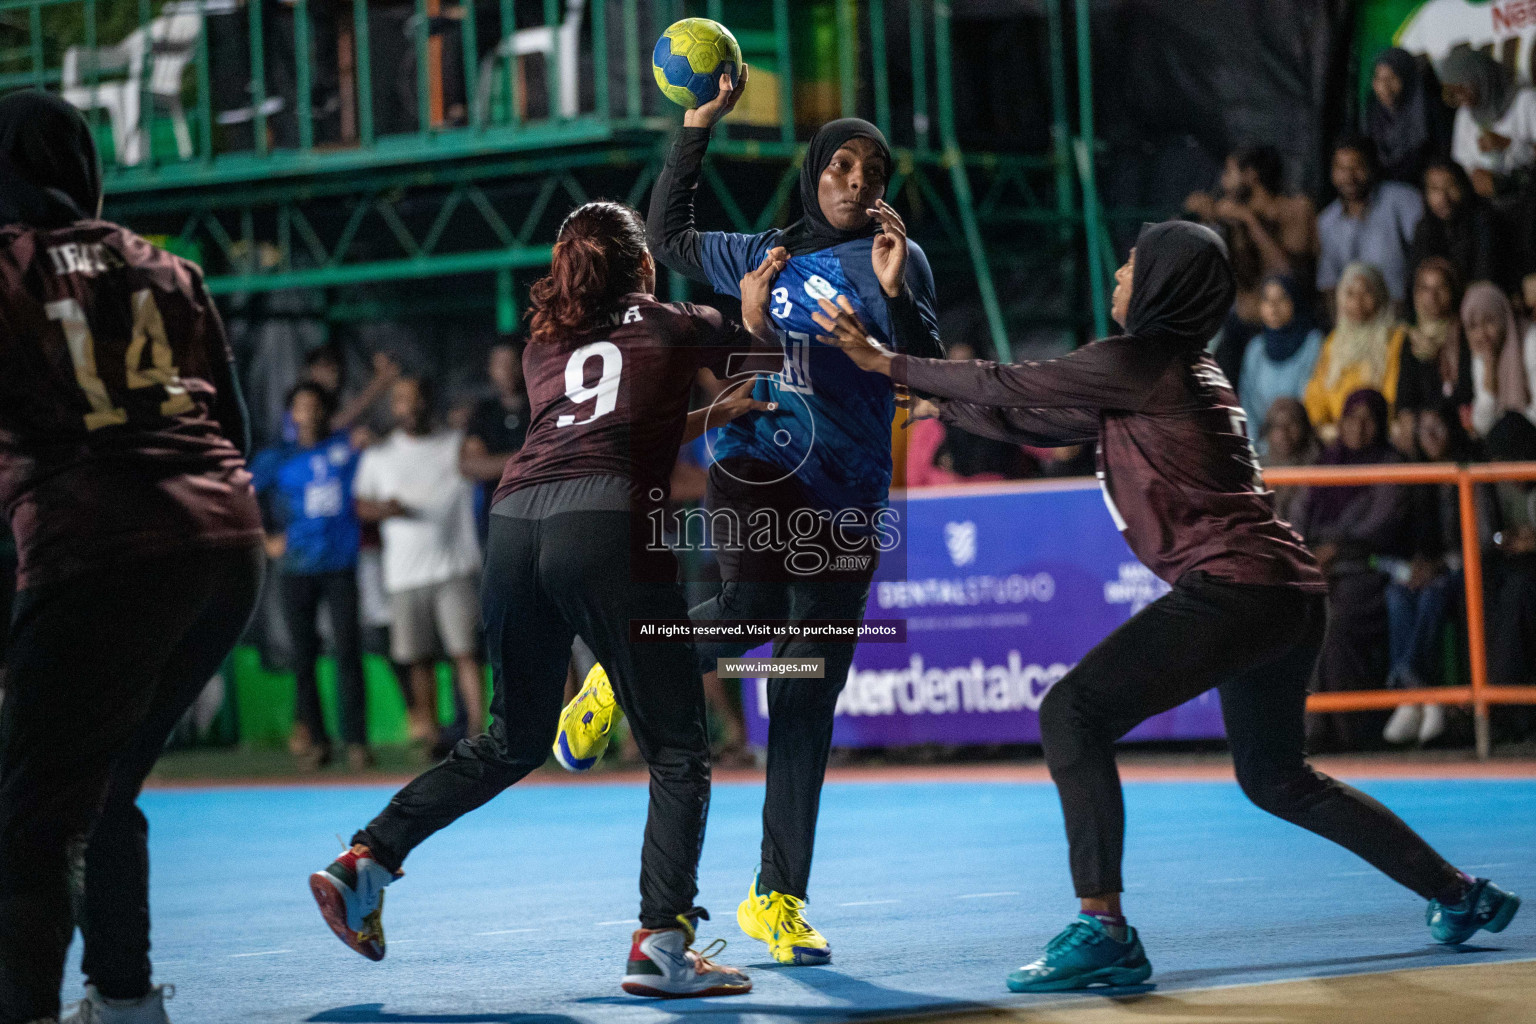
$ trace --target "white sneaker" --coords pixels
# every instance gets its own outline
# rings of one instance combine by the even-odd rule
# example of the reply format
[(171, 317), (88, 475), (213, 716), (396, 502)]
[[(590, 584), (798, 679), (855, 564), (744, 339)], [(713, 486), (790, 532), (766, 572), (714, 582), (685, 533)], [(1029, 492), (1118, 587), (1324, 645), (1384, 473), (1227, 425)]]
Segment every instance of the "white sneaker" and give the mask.
[(1406, 704), (1397, 706), (1383, 730), (1383, 737), (1386, 742), (1399, 745), (1413, 742), (1418, 739), (1424, 710), (1423, 705), (1413, 704)]
[(1418, 733), (1417, 739), (1420, 744), (1427, 744), (1442, 735), (1446, 727), (1446, 723), (1444, 706), (1439, 704), (1428, 704), (1423, 706), (1423, 718)]
[(744, 994), (751, 991), (752, 983), (746, 974), (737, 969), (713, 963), (708, 956), (724, 948), (724, 940), (718, 940), (702, 952), (688, 948), (694, 936), (692, 928), (679, 928), (652, 930), (642, 929), (634, 932), (622, 988), (629, 994), (661, 998), (700, 997)]
[(135, 1000), (108, 999), (100, 994), (93, 985), (85, 986), (86, 996), (72, 1011), (61, 1020), (59, 1024), (170, 1024), (164, 1005), (165, 999), (174, 997), (174, 986), (154, 986), (147, 995)]

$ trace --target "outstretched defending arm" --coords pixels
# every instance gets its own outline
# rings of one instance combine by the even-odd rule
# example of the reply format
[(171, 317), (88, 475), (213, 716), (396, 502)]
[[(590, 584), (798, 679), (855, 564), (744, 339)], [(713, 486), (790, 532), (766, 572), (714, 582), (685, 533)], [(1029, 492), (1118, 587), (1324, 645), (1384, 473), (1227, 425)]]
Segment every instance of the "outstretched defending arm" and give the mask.
[(1022, 409), (990, 407), (957, 400), (939, 402), (939, 421), (973, 434), (1006, 442), (1044, 448), (1094, 443), (1097, 439), (1100, 423), (1100, 414), (1097, 410), (1081, 408), (1041, 409)]

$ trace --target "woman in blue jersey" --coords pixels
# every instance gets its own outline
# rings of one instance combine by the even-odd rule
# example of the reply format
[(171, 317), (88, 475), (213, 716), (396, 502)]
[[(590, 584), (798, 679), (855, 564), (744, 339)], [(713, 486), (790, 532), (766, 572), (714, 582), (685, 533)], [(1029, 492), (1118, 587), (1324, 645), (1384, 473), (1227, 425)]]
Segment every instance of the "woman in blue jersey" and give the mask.
[[(754, 398), (775, 407), (741, 417), (722, 430), (712, 445), (707, 498), (724, 583), (719, 596), (691, 610), (693, 620), (862, 620), (881, 535), (900, 525), (887, 505), (892, 469), (890, 430), (895, 406), (889, 382), (859, 369), (841, 350), (812, 340), (818, 329), (810, 316), (822, 296), (847, 294), (878, 341), (902, 352), (940, 357), (932, 273), (920, 248), (907, 240), (901, 217), (883, 200), (894, 162), (880, 129), (855, 117), (836, 120), (819, 129), (809, 146), (798, 184), (804, 214), (789, 226), (753, 235), (696, 230), (693, 199), (712, 127), (735, 105), (746, 84), (747, 68), (735, 87), (722, 75), (718, 99), (689, 112), (653, 189), (647, 225), (648, 244), (659, 262), (724, 294), (739, 297), (739, 279), (776, 247), (788, 249), (789, 260), (775, 280), (768, 308), (785, 347), (782, 371), (756, 380)], [(768, 681), (770, 721), (761, 865), (737, 916), (744, 932), (767, 943), (775, 960), (788, 964), (821, 964), (831, 961), (830, 944), (803, 917), (822, 782), (830, 749), (835, 705), (852, 663), (854, 642), (783, 640), (774, 645), (775, 658), (824, 658), (824, 678)], [(612, 722), (612, 697), (596, 672), (562, 717), (563, 764), (594, 763)], [(757, 643), (699, 643), (701, 670), (713, 674), (718, 658), (740, 656)], [(763, 544), (757, 526), (776, 522), (778, 543)]]

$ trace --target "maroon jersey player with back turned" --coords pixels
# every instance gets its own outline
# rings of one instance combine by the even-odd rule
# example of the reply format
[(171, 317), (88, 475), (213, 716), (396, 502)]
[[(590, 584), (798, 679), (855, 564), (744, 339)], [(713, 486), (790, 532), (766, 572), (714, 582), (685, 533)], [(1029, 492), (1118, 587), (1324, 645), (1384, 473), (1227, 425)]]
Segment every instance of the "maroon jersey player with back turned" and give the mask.
[(733, 995), (751, 990), (747, 976), (689, 948), (703, 909), (695, 906), (697, 865), (710, 795), (710, 770), (703, 687), (692, 643), (675, 641), (631, 643), (633, 619), (687, 619), (687, 606), (671, 550), (647, 544), (646, 513), (666, 502), (670, 472), (685, 437), (761, 405), (745, 395), (690, 414), (689, 393), (701, 367), (728, 378), (760, 338), (778, 366), (783, 357), (767, 314), (770, 283), (788, 257), (777, 249), (741, 282), (744, 328), (710, 309), (654, 299), (655, 268), (638, 213), (624, 205), (595, 201), (573, 211), (561, 226), (549, 275), (533, 285), (531, 335), (523, 360), (533, 414), (524, 446), (508, 464), (492, 505), (482, 598), (486, 642), (493, 671), (492, 724), (485, 734), (459, 742), (447, 759), (410, 783), (355, 837), (350, 850), (310, 880), (312, 890), (331, 929), (350, 947), (374, 961), (385, 956), (381, 890), (398, 876), (403, 858), (430, 835), (483, 804), (544, 763), (554, 740), (572, 641), (579, 634), (605, 666), (651, 776), (650, 807), (641, 857), (639, 929), (633, 935), (623, 989), (644, 996)]
[(173, 727), (227, 655), (253, 609), (262, 567), (260, 518), (244, 461), (246, 424), (221, 323), (197, 267), (100, 218), (100, 165), (87, 123), (71, 106), (43, 93), (25, 91), (0, 99), (0, 495), (19, 548), (19, 585), (0, 721), (0, 1024), (55, 1020), (72, 917), (69, 881), (73, 855), (83, 855), (82, 929), (87, 996), (67, 1022), (164, 1021), (163, 991), (150, 983), (147, 824), (135, 800)]
[(826, 304), (818, 322), (861, 365), (936, 401), (920, 400), (914, 410), (992, 437), (1043, 446), (1096, 442), (1105, 501), (1133, 552), (1173, 588), (1098, 644), (1050, 690), (1039, 710), (1044, 753), (1064, 811), (1073, 881), (1083, 911), (1037, 960), (1008, 976), (1013, 991), (1049, 991), (1142, 983), (1152, 974), (1139, 938), (1120, 913), (1124, 810), (1112, 745), (1137, 724), (1217, 686), (1238, 782), (1255, 805), (1346, 847), (1427, 900), (1430, 931), (1441, 942), (1463, 942), (1479, 929), (1499, 932), (1516, 912), (1518, 897), (1458, 871), (1380, 802), (1307, 766), (1303, 746), (1303, 718), (1309, 681), (1323, 640), (1327, 614), (1325, 583), (1309, 550), (1274, 511), (1233, 390), (1204, 348), (1232, 306), (1234, 285), (1225, 245), (1212, 231), (1192, 224), (1172, 222), (1144, 227), (1128, 263), (1117, 272), (1113, 315), (1126, 331), (1057, 359), (1013, 365), (895, 357), (870, 343), (850, 311)]

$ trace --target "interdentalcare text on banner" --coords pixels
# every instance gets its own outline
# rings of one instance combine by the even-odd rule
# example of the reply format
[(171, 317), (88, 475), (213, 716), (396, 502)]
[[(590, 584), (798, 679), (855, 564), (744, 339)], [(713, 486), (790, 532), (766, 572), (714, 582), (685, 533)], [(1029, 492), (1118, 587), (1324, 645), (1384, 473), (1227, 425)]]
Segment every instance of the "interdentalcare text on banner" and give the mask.
[[(933, 495), (911, 491), (901, 508), (901, 550), (888, 553), (883, 563), (905, 568), (900, 579), (878, 575), (872, 586), (866, 615), (871, 619), (907, 619), (907, 643), (861, 644), (838, 705), (833, 744), (848, 747), (928, 744), (972, 745), (1039, 741), (1037, 710), (1047, 690), (1099, 640), (1169, 588), (1135, 560), (1114, 526), (1099, 490), (1089, 481), (1055, 485), (1005, 485)], [(1218, 696), (1211, 692), (1143, 724), (1127, 739), (1189, 739), (1222, 736)], [(766, 681), (746, 678), (743, 693), (749, 736), (754, 745), (767, 742)]]

